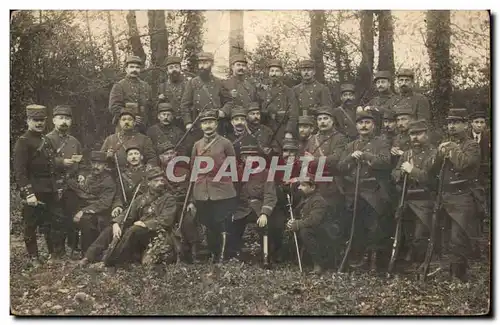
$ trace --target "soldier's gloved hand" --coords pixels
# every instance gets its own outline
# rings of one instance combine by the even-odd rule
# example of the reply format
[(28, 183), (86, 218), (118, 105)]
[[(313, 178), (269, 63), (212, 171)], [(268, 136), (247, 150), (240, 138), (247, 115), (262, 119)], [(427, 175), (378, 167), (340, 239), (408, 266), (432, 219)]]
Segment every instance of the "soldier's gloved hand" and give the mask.
[(147, 228), (143, 221), (137, 221), (133, 223), (135, 224), (133, 225), (139, 226), (145, 228)]
[(265, 214), (261, 214), (257, 221), (257, 225), (262, 228), (263, 226), (264, 228), (267, 224), (267, 216)]
[(121, 235), (122, 234), (121, 229), (118, 223), (114, 223), (112, 227), (113, 233), (113, 238), (116, 239), (120, 239)]
[(106, 153), (106, 156), (109, 160), (109, 158), (113, 158), (114, 154), (114, 151), (112, 149), (108, 149)]
[(83, 211), (80, 211), (76, 213), (73, 220), (75, 223), (79, 223), (80, 220), (83, 215)]
[(123, 210), (122, 207), (115, 207), (112, 211), (111, 215), (113, 216), (111, 217), (117, 217), (121, 214)]
[(299, 225), (297, 220), (289, 220), (287, 224), (288, 228), (293, 231), (296, 232), (299, 230)]
[(362, 157), (363, 153), (362, 151), (357, 150), (355, 151), (351, 154), (352, 157), (356, 159), (360, 159)]
[(407, 161), (406, 161), (402, 163), (401, 168), (403, 171), (409, 174), (413, 169), (414, 168), (413, 164)]
[(293, 137), (292, 133), (288, 132), (286, 133), (285, 134), (285, 138), (288, 139), (293, 139)]
[(74, 163), (76, 162), (71, 159), (63, 159), (63, 165), (66, 167), (70, 167), (74, 165)]
[(165, 95), (163, 94), (159, 94), (158, 98), (161, 100), (164, 100), (165, 99)]
[(26, 199), (28, 205), (31, 206), (37, 206), (38, 202), (37, 197), (36, 198), (35, 194), (30, 194), (32, 195), (29, 195)]
[(188, 123), (186, 126), (186, 130), (190, 130), (192, 127), (192, 123)]
[(400, 147), (392, 147), (391, 150), (391, 154), (396, 156), (400, 156), (404, 153), (403, 151), (398, 148)]
[(186, 209), (188, 213), (189, 212), (193, 214), (196, 214), (196, 208), (194, 204), (193, 203), (189, 203)]

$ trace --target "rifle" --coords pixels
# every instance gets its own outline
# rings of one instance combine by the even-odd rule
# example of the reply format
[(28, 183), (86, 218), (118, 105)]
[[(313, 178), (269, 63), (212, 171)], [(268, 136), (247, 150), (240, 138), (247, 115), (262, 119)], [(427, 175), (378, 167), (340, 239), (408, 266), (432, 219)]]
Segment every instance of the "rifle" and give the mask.
[[(439, 174), (438, 183), (438, 187), (435, 202), (433, 207), (431, 229), (430, 237), (425, 256), (424, 261), (421, 267), (421, 280), (425, 281), (427, 277), (430, 264), (434, 251), (438, 234), (439, 225), (438, 214), (442, 204), (442, 195), (444, 182), (443, 181), (444, 174), (447, 158), (444, 158), (441, 167)], [(441, 268), (438, 268), (434, 273), (438, 272)]]
[[(178, 151), (177, 150), (180, 145), (186, 138), (188, 134), (192, 131), (192, 127), (188, 130), (186, 130), (186, 131), (181, 138), (176, 144), (174, 148), (174, 151)], [(201, 115), (205, 110), (208, 106), (210, 104), (206, 104), (208, 105), (205, 105), (195, 119), (191, 124), (193, 125), (196, 124), (199, 119)]]
[[(132, 205), (140, 189), (142, 184), (140, 183), (139, 183), (134, 193), (130, 203), (123, 219), (119, 225), (122, 229), (130, 213)], [(113, 239), (108, 248), (105, 254), (102, 259), (102, 261), (107, 261), (112, 255), (112, 254), (120, 239), (115, 237), (113, 237)]]
[[(302, 268), (302, 264), (301, 259), (297, 236), (296, 232), (294, 232), (294, 238), (296, 249), (299, 266), (300, 271), (301, 273), (303, 272)], [(292, 221), (294, 220), (293, 211), (292, 205), (291, 198), (290, 194), (287, 194), (288, 206), (289, 208), (290, 218)]]
[(117, 155), (118, 154), (114, 153), (114, 158), (120, 184), (122, 191), (123, 200), (124, 204), (128, 204), (127, 199), (126, 193), (124, 187), (122, 176), (120, 168), (118, 161)]
[(404, 175), (402, 192), (399, 204), (395, 213), (395, 218), (397, 221), (396, 232), (395, 230), (394, 240), (392, 248), (392, 252), (388, 268), (388, 274), (387, 272), (388, 278), (390, 275), (394, 267), (395, 261), (399, 252), (401, 236), (402, 234), (402, 219), (405, 206), (406, 195), (407, 191), (407, 185), (408, 175), (406, 172)]
[(349, 254), (352, 246), (352, 243), (355, 230), (355, 225), (357, 210), (357, 205), (359, 193), (359, 182), (361, 166), (361, 164), (358, 160), (356, 169), (355, 188), (353, 208), (353, 214), (351, 228), (350, 236), (346, 250), (344, 254), (344, 256), (340, 266), (338, 270), (339, 273), (343, 272)]

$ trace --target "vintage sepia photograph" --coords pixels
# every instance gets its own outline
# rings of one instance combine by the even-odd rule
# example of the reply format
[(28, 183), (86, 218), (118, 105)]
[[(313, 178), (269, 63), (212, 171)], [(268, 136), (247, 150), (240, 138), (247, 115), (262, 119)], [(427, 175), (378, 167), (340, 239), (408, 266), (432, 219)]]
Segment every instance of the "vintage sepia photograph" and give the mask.
[(15, 317), (40, 316), (492, 316), (492, 63), (492, 12), (482, 10), (123, 10), (10, 10), (10, 152), (10, 248), (10, 316)]

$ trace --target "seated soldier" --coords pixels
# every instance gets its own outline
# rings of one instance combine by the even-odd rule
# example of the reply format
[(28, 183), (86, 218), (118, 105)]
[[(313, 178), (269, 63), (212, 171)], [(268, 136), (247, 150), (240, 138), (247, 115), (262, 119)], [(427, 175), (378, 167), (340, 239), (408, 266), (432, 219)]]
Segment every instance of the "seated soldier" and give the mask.
[(68, 191), (74, 192), (74, 197), (78, 198), (75, 204), (78, 210), (73, 219), (79, 226), (81, 230), (81, 244), (82, 254), (84, 254), (90, 245), (109, 224), (110, 220), (110, 212), (112, 204), (116, 191), (116, 185), (110, 173), (106, 171), (106, 153), (98, 151), (92, 151), (90, 161), (91, 159), (92, 168), (90, 172), (82, 172), (74, 178), (68, 180)]
[(313, 274), (320, 274), (328, 263), (328, 235), (325, 230), (325, 224), (327, 212), (327, 203), (317, 189), (314, 179), (314, 175), (308, 174), (309, 181), (300, 181), (299, 189), (304, 195), (304, 197), (299, 214), (297, 215), (298, 219), (288, 221), (287, 225), (288, 229), (298, 233), (300, 244), (306, 252), (310, 255), (314, 265)]
[[(137, 262), (142, 260), (142, 255), (147, 248), (150, 242), (162, 229), (166, 232), (167, 244), (173, 246), (173, 229), (177, 207), (174, 197), (165, 191), (165, 179), (164, 172), (158, 167), (153, 167), (147, 172), (148, 186), (147, 192), (137, 197), (132, 201), (129, 209), (113, 219), (112, 226), (108, 226), (91, 246), (80, 263), (82, 266), (91, 262), (98, 262), (103, 258), (103, 254), (106, 249), (110, 249), (103, 262), (107, 266), (123, 265), (132, 262)], [(110, 245), (114, 239), (118, 241), (116, 245)]]

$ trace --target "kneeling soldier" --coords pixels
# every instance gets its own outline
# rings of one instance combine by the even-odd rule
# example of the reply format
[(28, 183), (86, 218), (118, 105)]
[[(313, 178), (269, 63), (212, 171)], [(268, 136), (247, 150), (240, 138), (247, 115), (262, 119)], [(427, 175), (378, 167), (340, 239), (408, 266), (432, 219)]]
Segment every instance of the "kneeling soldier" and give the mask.
[[(166, 182), (164, 173), (159, 167), (153, 167), (147, 172), (148, 186), (147, 192), (135, 198), (131, 205), (128, 215), (126, 211), (122, 212), (119, 216), (114, 218), (112, 222), (112, 226), (108, 226), (101, 234), (88, 250), (81, 264), (85, 264), (98, 261), (102, 258), (102, 254), (112, 241), (115, 238), (120, 240), (111, 252), (107, 254), (107, 258), (104, 262), (106, 266), (113, 266), (130, 262), (141, 261), (142, 255), (150, 242), (156, 235), (159, 230), (163, 228), (167, 233), (167, 238), (173, 238), (172, 233), (177, 208), (175, 198), (164, 190)], [(123, 237), (122, 230), (124, 231)]]

